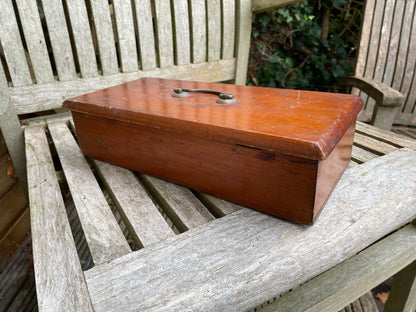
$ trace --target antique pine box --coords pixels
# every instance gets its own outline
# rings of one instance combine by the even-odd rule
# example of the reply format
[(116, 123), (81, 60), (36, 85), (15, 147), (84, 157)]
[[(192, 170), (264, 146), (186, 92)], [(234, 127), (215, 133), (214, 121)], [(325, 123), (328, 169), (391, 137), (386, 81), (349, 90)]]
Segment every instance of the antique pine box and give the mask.
[[(70, 99), (64, 102), (64, 107), (69, 108), (72, 112), (80, 146), (84, 155), (157, 177), (226, 199), (230, 201), (300, 223), (311, 224), (315, 220), (350, 160), (356, 117), (362, 106), (361, 98), (352, 95), (242, 86), (149, 78), (145, 78)], [(189, 92), (179, 90), (173, 91), (178, 88), (218, 90), (223, 93), (236, 95), (232, 100), (230, 95), (221, 95), (222, 101), (217, 94)]]

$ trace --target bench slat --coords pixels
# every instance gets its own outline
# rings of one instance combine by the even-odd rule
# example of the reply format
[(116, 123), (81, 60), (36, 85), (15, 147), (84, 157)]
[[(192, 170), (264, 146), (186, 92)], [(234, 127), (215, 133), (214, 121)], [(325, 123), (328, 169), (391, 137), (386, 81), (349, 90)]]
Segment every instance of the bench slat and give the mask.
[(378, 155), (377, 155), (357, 146), (353, 145), (352, 149), (352, 153), (351, 158), (361, 163), (368, 161), (374, 158), (378, 157)]
[(16, 2), (22, 27), (25, 37), (26, 44), (30, 55), (30, 58), (37, 83), (49, 83), (54, 81), (54, 78), (47, 49), (37, 6), (35, 0), (24, 1), (20, 0), (16, 1)]
[(203, 204), (194, 196), (190, 190), (184, 187), (149, 176), (144, 175), (140, 175), (140, 179), (144, 182), (145, 187), (149, 190), (152, 195), (175, 225), (180, 231), (185, 231), (199, 226), (215, 219)]
[(370, 137), (365, 136), (359, 133), (355, 133), (354, 138), (354, 144), (359, 145), (359, 146), (376, 153), (387, 154), (394, 151), (398, 149), (398, 148), (385, 142), (379, 141)]
[(70, 5), (67, 6), (72, 30), (72, 34), (74, 39), (79, 67), (83, 78), (87, 78), (97, 76), (97, 67), (91, 32), (89, 25), (86, 6), (84, 0), (73, 0)]
[(121, 214), (137, 245), (143, 247), (175, 235), (173, 231), (168, 225), (149, 196), (131, 171), (100, 161), (94, 161), (97, 169), (103, 181), (106, 185), (112, 197), (115, 201)]
[(110, 35), (113, 31), (108, 3), (107, 1), (95, 0), (90, 0), (91, 8), (97, 41), (98, 48), (101, 67), (104, 75), (108, 75), (117, 74), (119, 70), (118, 69), (117, 57), (115, 47), (114, 36)]
[(11, 78), (14, 86), (23, 86), (32, 84), (32, 80), (30, 74), (28, 65), (26, 59), (25, 53), (21, 39), (13, 7), (11, 0), (2, 1), (2, 6), (0, 12), (0, 34), (2, 47), (7, 61)]
[(156, 68), (156, 58), (154, 34), (153, 24), (152, 17), (151, 4), (149, 0), (145, 0), (143, 1), (135, 1), (135, 7), (137, 24), (139, 41), (140, 55), (141, 64), (142, 70), (146, 71), (152, 69)]
[(173, 59), (173, 43), (172, 24), (171, 9), (169, 1), (159, 0), (154, 0), (154, 6), (156, 15), (155, 18), (157, 34), (158, 59), (160, 68), (173, 66), (174, 63)]
[(58, 182), (56, 176), (44, 128), (38, 126), (25, 128), (27, 166), (30, 202), (31, 228), (33, 240), (33, 254), (39, 310), (44, 311), (93, 311), (84, 278), (79, 261)]
[(370, 136), (375, 138), (380, 139), (385, 142), (390, 142), (399, 146), (408, 148), (416, 150), (416, 141), (402, 135), (394, 133), (390, 131), (376, 128), (367, 124), (361, 122), (357, 122), (356, 127), (356, 131), (362, 134)]
[(122, 72), (133, 72), (138, 70), (138, 61), (134, 27), (132, 10), (130, 1), (114, 0), (113, 3), (116, 22), (120, 60)]
[(65, 174), (86, 238), (95, 264), (99, 264), (130, 252), (131, 251), (123, 234), (120, 229), (95, 178), (69, 129), (65, 123), (61, 122), (57, 122), (48, 124), (50, 132)]
[[(415, 105), (416, 99), (416, 95), (415, 78), (416, 74), (415, 70), (416, 64), (416, 53), (413, 52), (416, 50), (416, 17), (414, 11), (411, 30), (412, 29), (409, 40), (410, 41), (408, 55), (407, 54), (406, 65), (403, 80), (400, 90), (407, 96), (406, 102), (402, 108), (402, 112), (406, 114), (411, 114)], [(415, 10), (415, 7), (412, 8)], [(414, 1), (412, 1), (414, 5)]]
[(187, 1), (179, 0), (173, 0), (174, 27), (175, 41), (175, 51), (176, 65), (181, 65), (190, 64), (190, 32), (188, 4)]
[(62, 81), (72, 80), (77, 78), (72, 50), (69, 36), (62, 2), (57, 0), (51, 0), (42, 2), (48, 30), (49, 37), (53, 52), (53, 56), (58, 74), (59, 80)]
[[(239, 311), (253, 308), (282, 293), (314, 277), (354, 255), (359, 251), (415, 218), (416, 190), (416, 152), (402, 149), (346, 171), (331, 196), (314, 226), (307, 226), (290, 223), (250, 209), (243, 209), (163, 242), (148, 247), (92, 269), (85, 273), (95, 311), (135, 310), (172, 311), (183, 308), (193, 311)], [(141, 276), (135, 280), (130, 276)]]
[(212, 210), (216, 216), (217, 214), (220, 218), (221, 217), (239, 210), (245, 207), (238, 205), (217, 197), (204, 193), (200, 192), (196, 192), (198, 197), (204, 205), (208, 207), (211, 212)]
[(222, 54), (221, 59), (229, 59), (234, 57), (235, 33), (235, 1), (222, 1), (222, 25), (223, 23), (222, 32)]
[(206, 15), (205, 0), (190, 0), (189, 2), (191, 19), (190, 22), (191, 22), (192, 36), (191, 40), (192, 52), (192, 63), (203, 63), (206, 59), (207, 36), (206, 31)]
[(221, 36), (221, 5), (220, 0), (206, 0), (207, 10), (207, 16), (208, 24), (207, 22), (208, 44), (208, 61), (215, 61), (221, 59), (221, 41), (222, 43)]

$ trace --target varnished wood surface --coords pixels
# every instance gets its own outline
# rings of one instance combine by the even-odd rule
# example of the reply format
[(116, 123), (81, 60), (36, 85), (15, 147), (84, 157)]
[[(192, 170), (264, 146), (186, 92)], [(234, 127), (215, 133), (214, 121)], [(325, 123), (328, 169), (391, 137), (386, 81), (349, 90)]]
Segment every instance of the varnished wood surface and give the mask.
[[(356, 96), (351, 95), (265, 88), (171, 80), (152, 78), (145, 78), (67, 100), (63, 106), (76, 111), (139, 124), (186, 133), (212, 139), (274, 151), (279, 153), (311, 159), (325, 159), (337, 144), (361, 109), (362, 101)], [(175, 98), (171, 96), (174, 88), (212, 89), (235, 94), (236, 104), (216, 104), (217, 95), (191, 93), (187, 98)]]

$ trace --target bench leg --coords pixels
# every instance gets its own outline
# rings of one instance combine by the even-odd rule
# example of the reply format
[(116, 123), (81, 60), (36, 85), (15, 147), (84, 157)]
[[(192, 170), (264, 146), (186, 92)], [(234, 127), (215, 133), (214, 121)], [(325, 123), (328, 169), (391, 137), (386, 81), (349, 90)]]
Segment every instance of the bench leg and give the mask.
[(389, 130), (391, 129), (395, 118), (396, 112), (398, 107), (375, 105), (372, 119), (371, 124), (379, 128)]
[(397, 273), (394, 277), (392, 288), (388, 299), (386, 303), (384, 311), (387, 312), (399, 311), (408, 312), (414, 312), (416, 309), (416, 261), (415, 261)]

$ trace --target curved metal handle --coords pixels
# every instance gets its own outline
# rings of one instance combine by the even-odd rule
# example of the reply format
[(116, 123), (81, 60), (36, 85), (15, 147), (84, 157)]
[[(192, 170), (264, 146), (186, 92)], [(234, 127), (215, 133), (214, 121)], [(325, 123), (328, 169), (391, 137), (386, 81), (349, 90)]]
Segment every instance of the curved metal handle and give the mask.
[(181, 98), (187, 97), (189, 95), (188, 92), (205, 93), (218, 95), (219, 97), (216, 101), (216, 103), (223, 104), (232, 104), (236, 102), (234, 98), (234, 94), (226, 93), (222, 93), (224, 92), (214, 90), (198, 89), (193, 89), (175, 88), (172, 97)]

